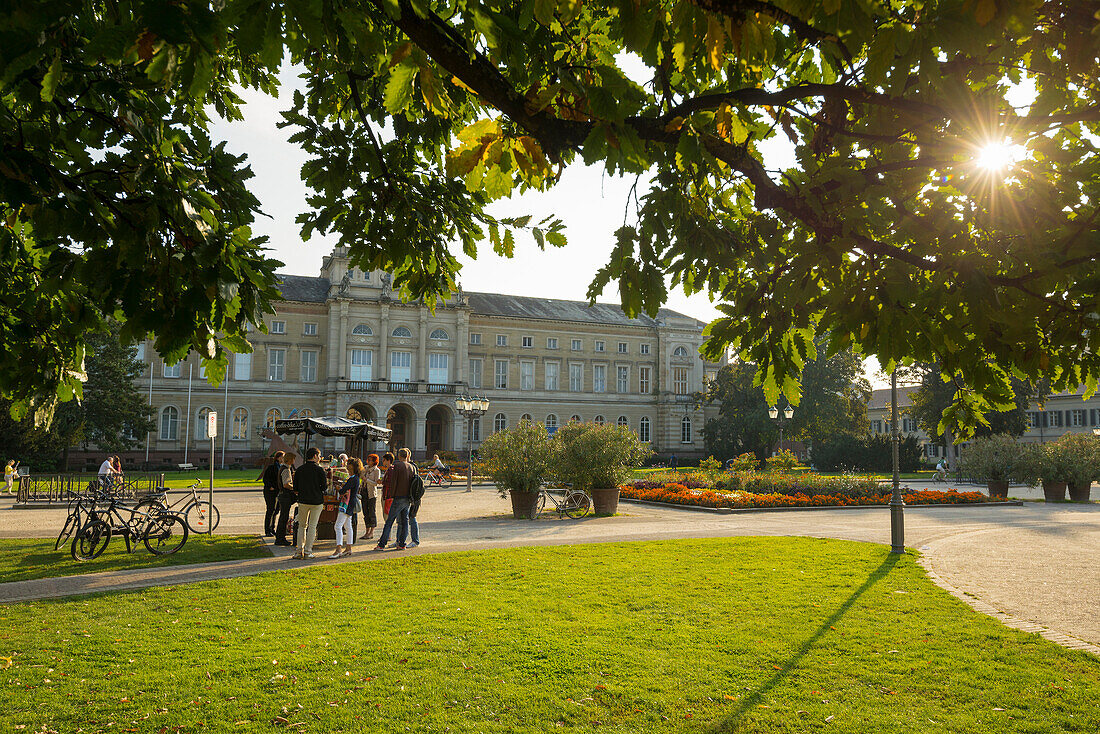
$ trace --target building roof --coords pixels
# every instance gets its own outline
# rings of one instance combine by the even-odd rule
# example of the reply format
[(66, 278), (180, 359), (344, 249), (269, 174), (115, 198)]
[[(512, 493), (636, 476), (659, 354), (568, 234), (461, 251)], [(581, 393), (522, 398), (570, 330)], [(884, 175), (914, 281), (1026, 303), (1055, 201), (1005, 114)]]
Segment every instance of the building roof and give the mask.
[[(654, 328), (657, 324), (655, 320), (644, 314), (634, 319), (628, 318), (619, 304), (599, 303), (591, 305), (587, 302), (501, 294), (467, 292), (473, 313), (482, 315), (571, 322), (593, 323)], [(699, 327), (706, 325), (702, 322), (669, 309), (659, 309), (658, 320), (670, 319), (685, 320), (691, 325)]]
[[(891, 392), (890, 388), (880, 388), (872, 391), (871, 397), (867, 405), (868, 409), (875, 409), (889, 407)], [(898, 408), (907, 407), (912, 404), (911, 397), (911, 393), (919, 389), (920, 385), (898, 386)]]
[(323, 303), (327, 300), (330, 286), (328, 278), (306, 276), (278, 274), (280, 281), (279, 286), (283, 299), (289, 301), (310, 302)]

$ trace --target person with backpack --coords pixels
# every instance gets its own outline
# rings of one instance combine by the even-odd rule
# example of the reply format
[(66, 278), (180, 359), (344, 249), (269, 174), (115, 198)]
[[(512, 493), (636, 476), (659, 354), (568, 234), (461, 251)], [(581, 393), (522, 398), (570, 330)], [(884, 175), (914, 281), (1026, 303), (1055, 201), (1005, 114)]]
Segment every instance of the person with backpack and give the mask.
[(417, 520), (417, 514), (421, 504), (422, 499), (425, 493), (425, 486), (423, 481), (418, 472), (416, 472), (410, 484), (410, 496), (411, 502), (409, 514), (410, 541), (406, 547), (411, 548), (418, 547), (420, 543), (419, 534), (419, 526)]
[(263, 497), (265, 502), (264, 529), (264, 537), (271, 537), (275, 535), (275, 524), (278, 512), (277, 498), (278, 494), (278, 476), (282, 465), (283, 451), (277, 451), (272, 458), (272, 462), (265, 468), (262, 476), (263, 482)]
[(398, 460), (393, 464), (384, 480), (384, 499), (392, 500), (379, 541), (373, 550), (378, 551), (386, 550), (391, 528), (397, 522), (396, 541), (396, 550), (405, 550), (409, 524), (409, 512), (411, 505), (410, 487), (415, 476), (418, 482), (419, 477), (415, 468), (410, 462), (411, 454), (409, 448), (401, 448), (398, 453)]
[(346, 468), (349, 473), (348, 479), (344, 481), (339, 498), (339, 509), (335, 521), (336, 549), (328, 559), (335, 559), (351, 555), (352, 547), (354, 542), (353, 519), (361, 509), (359, 493), (362, 470), (362, 464), (358, 458), (353, 457), (347, 460)]
[(292, 558), (299, 559), (314, 559), (313, 546), (316, 539), (317, 529), (324, 503), (324, 497), (329, 485), (328, 477), (324, 469), (319, 465), (320, 449), (313, 447), (306, 451), (306, 462), (296, 471), (294, 479), (298, 499), (298, 512), (299, 542), (298, 551)]

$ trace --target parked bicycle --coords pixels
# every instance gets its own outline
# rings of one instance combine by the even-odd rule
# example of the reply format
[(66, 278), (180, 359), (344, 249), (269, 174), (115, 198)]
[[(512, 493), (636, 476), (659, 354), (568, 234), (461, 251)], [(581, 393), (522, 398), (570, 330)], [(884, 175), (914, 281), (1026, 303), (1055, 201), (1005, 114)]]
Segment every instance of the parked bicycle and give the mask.
[(220, 521), (220, 513), (217, 507), (199, 495), (198, 491), (202, 486), (202, 480), (195, 480), (175, 502), (168, 503), (168, 492), (162, 487), (158, 493), (148, 495), (142, 502), (155, 502), (166, 511), (175, 512), (183, 517), (189, 529), (193, 532), (199, 534), (210, 532), (216, 529)]
[(544, 511), (548, 500), (552, 504), (559, 517), (568, 517), (574, 519), (578, 519), (587, 515), (591, 509), (591, 498), (587, 493), (581, 490), (568, 488), (561, 490), (551, 490), (544, 487), (540, 489), (540, 495), (536, 503), (534, 519), (538, 519)]
[(89, 494), (80, 496), (71, 506), (70, 512), (54, 546), (57, 550), (72, 536), (70, 552), (75, 561), (93, 560), (105, 551), (113, 536), (120, 535), (124, 538), (127, 552), (133, 552), (136, 540), (140, 539), (151, 553), (158, 555), (172, 554), (182, 548), (188, 537), (188, 529), (182, 518), (175, 514), (167, 512), (157, 503), (145, 501), (131, 507), (116, 498), (102, 495)]

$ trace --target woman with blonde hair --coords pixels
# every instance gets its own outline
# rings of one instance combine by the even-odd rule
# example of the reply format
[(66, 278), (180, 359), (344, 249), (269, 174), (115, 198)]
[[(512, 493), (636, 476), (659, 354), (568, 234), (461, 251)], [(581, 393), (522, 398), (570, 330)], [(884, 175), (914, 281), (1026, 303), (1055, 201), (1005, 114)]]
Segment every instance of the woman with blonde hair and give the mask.
[(339, 498), (340, 504), (335, 523), (335, 530), (337, 546), (330, 559), (334, 559), (351, 555), (351, 550), (354, 538), (353, 531), (352, 519), (360, 509), (360, 499), (359, 495), (360, 479), (363, 469), (362, 464), (358, 458), (353, 457), (347, 460), (347, 469), (350, 475), (348, 479), (344, 481)]
[(361, 495), (366, 531), (364, 538), (369, 539), (373, 538), (374, 530), (377, 525), (377, 487), (381, 479), (381, 471), (379, 467), (379, 455), (371, 453), (367, 458), (361, 481)]
[(12, 459), (7, 464), (5, 468), (5, 483), (6, 481), (5, 493), (11, 493), (13, 485), (14, 478), (16, 474), (16, 460)]

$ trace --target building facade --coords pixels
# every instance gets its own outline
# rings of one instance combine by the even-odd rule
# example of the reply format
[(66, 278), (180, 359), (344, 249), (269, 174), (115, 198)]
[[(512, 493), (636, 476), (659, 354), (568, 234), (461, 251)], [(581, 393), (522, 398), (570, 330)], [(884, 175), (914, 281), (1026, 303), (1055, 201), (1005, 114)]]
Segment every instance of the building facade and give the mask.
[[(627, 318), (619, 306), (486, 293), (457, 293), (432, 311), (422, 303), (404, 303), (395, 297), (386, 273), (353, 270), (340, 247), (323, 261), (320, 277), (282, 276), (282, 299), (266, 319), (267, 333), (252, 331), (253, 354), (235, 354), (225, 383), (215, 388), (207, 383), (196, 354), (173, 366), (161, 362), (149, 343), (138, 348), (147, 369), (138, 383), (155, 411), (156, 430), (148, 436), (146, 448), (127, 454), (128, 463), (206, 463), (210, 453), (206, 414), (218, 412), (219, 433), (214, 442), (215, 464), (252, 463), (266, 448), (259, 429), (282, 417), (327, 415), (360, 418), (393, 430), (393, 445), (410, 447), (416, 456), (476, 447), (486, 435), (526, 420), (543, 423), (552, 431), (573, 419), (628, 425), (660, 455), (701, 456), (706, 412), (692, 397), (721, 366), (700, 359), (703, 322), (663, 308), (656, 318)], [(455, 411), (455, 398), (467, 393), (489, 399), (489, 413), (470, 424)], [(345, 450), (344, 439), (321, 439), (325, 452)], [(368, 444), (363, 451), (377, 451), (385, 447)]]
[[(1019, 439), (1024, 442), (1043, 443), (1054, 440), (1069, 432), (1092, 432), (1100, 429), (1100, 394), (1085, 400), (1086, 387), (1082, 386), (1076, 391), (1045, 395), (1041, 403), (1034, 399), (1027, 411), (1028, 429)], [(915, 386), (898, 387), (899, 428), (902, 434), (915, 434), (925, 449), (925, 456), (934, 460), (944, 455), (944, 448), (932, 442), (927, 435), (908, 414), (908, 408), (912, 405), (911, 394), (919, 388)], [(890, 434), (890, 389), (875, 389), (868, 404), (868, 416), (871, 433)], [(965, 450), (966, 442), (956, 446), (955, 457), (960, 450)]]

